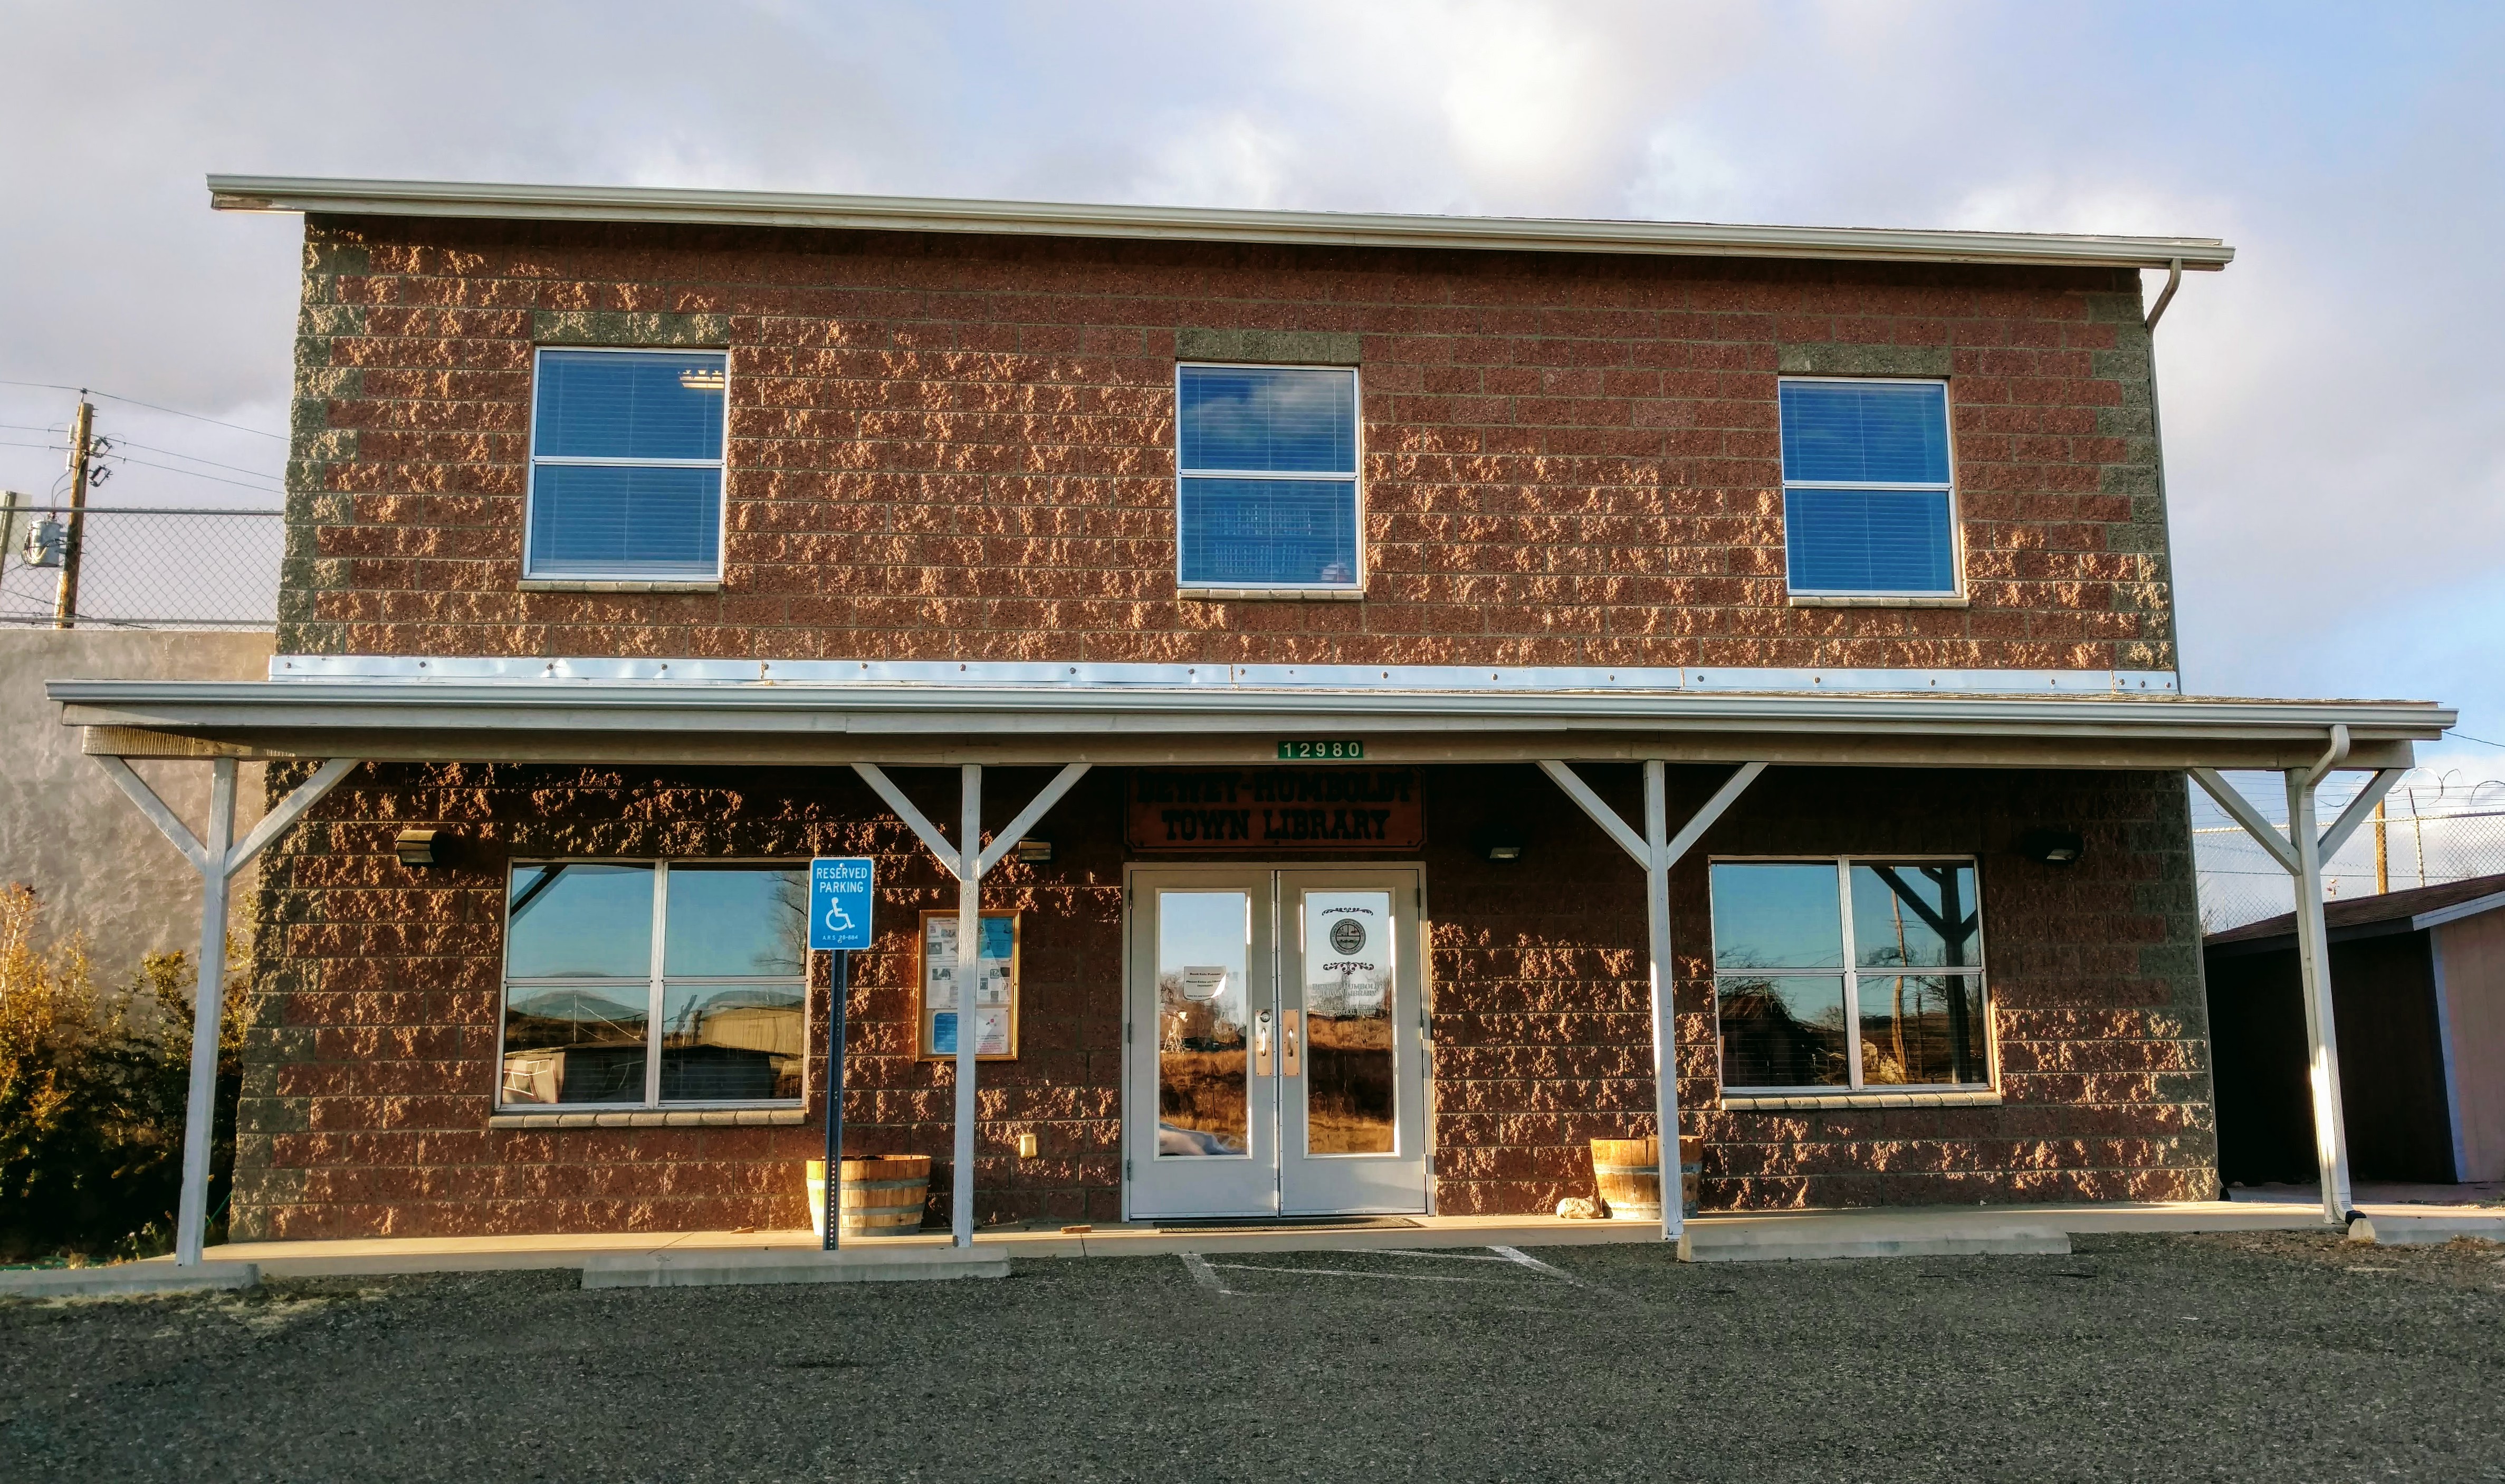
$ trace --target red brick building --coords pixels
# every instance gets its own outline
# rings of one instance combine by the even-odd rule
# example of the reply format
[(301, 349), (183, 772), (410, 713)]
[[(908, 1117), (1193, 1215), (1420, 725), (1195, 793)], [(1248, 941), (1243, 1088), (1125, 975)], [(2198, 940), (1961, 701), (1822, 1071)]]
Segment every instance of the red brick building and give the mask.
[[(737, 194), (217, 180), (218, 205), (306, 214), (288, 558), (272, 679), (248, 686), (55, 685), (100, 753), (274, 758), (273, 796), (328, 758), (362, 760), (269, 858), (255, 909), (265, 998), (247, 1047), (233, 1230), (254, 1238), (796, 1226), (827, 1107), (830, 956), (799, 945), (813, 857), (875, 861), (875, 941), (851, 958), (842, 1088), (848, 1150), (935, 1154), (932, 1218), (985, 1222), (1386, 1212), (1533, 1213), (1593, 1189), (1588, 1139), (1652, 1134), (1667, 1112), (1705, 1141), (1703, 1208), (2211, 1196), (2217, 1163), (2184, 771), (2395, 766), (2449, 717), (2426, 705), (2199, 700), (2179, 694), (2143, 269), (2223, 267), (2215, 241), (1065, 207)], [(959, 985), (971, 976), (975, 1107), (960, 1117)]]

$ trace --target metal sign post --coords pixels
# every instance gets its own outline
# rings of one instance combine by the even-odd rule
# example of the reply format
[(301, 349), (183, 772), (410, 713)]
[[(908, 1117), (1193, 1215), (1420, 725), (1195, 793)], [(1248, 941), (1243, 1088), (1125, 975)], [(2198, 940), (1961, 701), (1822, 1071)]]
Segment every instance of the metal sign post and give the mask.
[(835, 956), (831, 964), (828, 1088), (822, 1207), (825, 1251), (838, 1251), (839, 1233), (845, 1033), (848, 1004), (850, 952), (870, 946), (873, 864), (868, 858), (822, 858), (811, 861), (809, 946), (813, 951), (831, 951)]

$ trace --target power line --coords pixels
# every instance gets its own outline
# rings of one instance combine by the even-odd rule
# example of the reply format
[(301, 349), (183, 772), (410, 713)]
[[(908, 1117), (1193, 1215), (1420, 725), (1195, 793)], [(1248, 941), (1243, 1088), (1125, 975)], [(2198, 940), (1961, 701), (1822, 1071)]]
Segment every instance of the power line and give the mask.
[(2505, 744), (2470, 735), (2457, 729), (2448, 729), (2447, 734), (2481, 745), (2505, 749)]
[(151, 468), (197, 478), (252, 489), (266, 493), (283, 493), (283, 485), (272, 477), (263, 477), (269, 481), (265, 483), (252, 483), (147, 461), (132, 459), (115, 454), (111, 455), (117, 462)]
[(102, 391), (60, 384), (37, 383), (0, 378), (0, 385), (68, 392), (85, 396), (93, 396), (262, 437), (285, 442), (286, 436), (229, 422), (195, 413), (153, 404)]
[(113, 450), (125, 447), (157, 452), (220, 469), (275, 479), (280, 477), (253, 468), (230, 465), (181, 452), (116, 438), (108, 437), (105, 441)]

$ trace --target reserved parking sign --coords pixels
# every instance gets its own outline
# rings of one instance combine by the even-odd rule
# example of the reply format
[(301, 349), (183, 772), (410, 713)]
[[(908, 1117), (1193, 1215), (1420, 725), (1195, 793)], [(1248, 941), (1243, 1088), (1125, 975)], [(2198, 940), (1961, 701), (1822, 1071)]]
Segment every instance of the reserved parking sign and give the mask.
[(815, 950), (848, 951), (867, 949), (871, 944), (871, 899), (874, 862), (867, 858), (822, 858), (811, 861), (808, 948)]

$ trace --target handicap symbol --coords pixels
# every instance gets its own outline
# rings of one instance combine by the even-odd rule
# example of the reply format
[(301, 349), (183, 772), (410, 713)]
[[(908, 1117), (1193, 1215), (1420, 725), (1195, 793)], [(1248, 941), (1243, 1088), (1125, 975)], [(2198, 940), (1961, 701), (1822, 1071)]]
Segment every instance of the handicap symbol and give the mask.
[(826, 917), (825, 925), (830, 934), (841, 935), (848, 934), (853, 926), (852, 921), (844, 911), (839, 900), (830, 900), (829, 911)]

